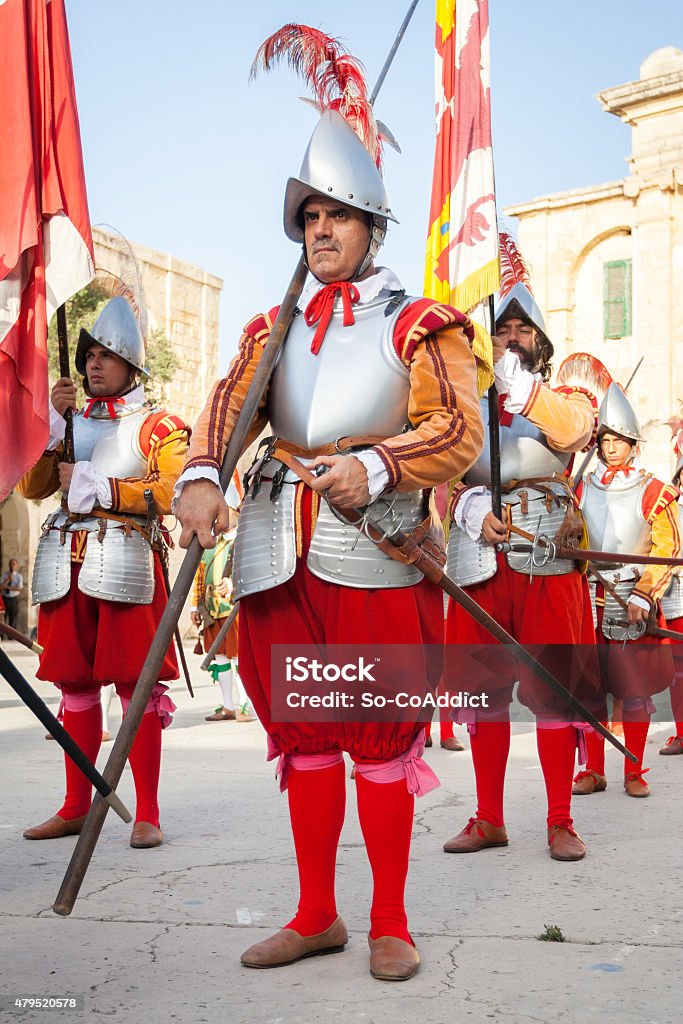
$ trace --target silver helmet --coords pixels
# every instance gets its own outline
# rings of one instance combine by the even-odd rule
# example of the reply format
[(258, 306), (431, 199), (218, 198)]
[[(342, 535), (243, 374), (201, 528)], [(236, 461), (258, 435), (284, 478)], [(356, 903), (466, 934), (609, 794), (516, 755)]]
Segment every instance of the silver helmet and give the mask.
[(128, 301), (120, 295), (109, 301), (96, 320), (91, 332), (81, 329), (75, 356), (76, 370), (84, 377), (86, 372), (85, 355), (95, 341), (109, 349), (136, 369), (146, 374), (150, 373), (145, 366), (145, 349), (144, 342), (138, 321)]
[(498, 299), (495, 309), (495, 316), (496, 328), (508, 319), (518, 318), (530, 324), (535, 328), (549, 347), (548, 359), (554, 354), (554, 348), (546, 332), (544, 317), (533, 296), (525, 284), (518, 281), (502, 299)]
[(336, 110), (325, 110), (311, 138), (303, 160), (298, 178), (289, 178), (286, 189), (284, 207), (284, 227), (287, 238), (303, 243), (304, 234), (300, 211), (305, 200), (314, 194), (337, 200), (371, 215), (372, 230), (369, 249), (357, 272), (358, 277), (375, 257), (384, 241), (388, 220), (397, 221), (392, 213), (382, 178), (370, 154), (351, 126)]
[(609, 387), (600, 405), (598, 413), (597, 434), (598, 440), (604, 433), (614, 433), (635, 443), (644, 440), (636, 414), (627, 397), (619, 385), (613, 382)]

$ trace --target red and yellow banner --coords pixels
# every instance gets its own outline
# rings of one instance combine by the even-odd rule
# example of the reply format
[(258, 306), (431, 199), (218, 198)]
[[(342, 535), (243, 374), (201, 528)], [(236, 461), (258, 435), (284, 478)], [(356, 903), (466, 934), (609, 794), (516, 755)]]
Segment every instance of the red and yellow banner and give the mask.
[(425, 295), (450, 304), (467, 312), (499, 288), (498, 238), (491, 139), (489, 33), (488, 0), (436, 0), (436, 145), (425, 272)]

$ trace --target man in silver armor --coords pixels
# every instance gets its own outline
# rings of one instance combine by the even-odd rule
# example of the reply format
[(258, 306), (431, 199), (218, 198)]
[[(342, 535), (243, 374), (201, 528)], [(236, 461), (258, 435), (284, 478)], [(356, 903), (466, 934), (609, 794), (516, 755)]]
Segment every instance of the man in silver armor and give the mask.
[[(673, 756), (683, 754), (683, 647), (680, 641), (675, 641), (672, 653), (674, 658), (675, 676), (671, 686), (670, 696), (675, 729), (674, 735), (669, 737), (659, 751), (660, 755)], [(675, 570), (669, 589), (661, 600), (661, 608), (669, 629), (683, 633), (683, 578), (680, 568)], [(681, 490), (681, 474), (683, 470), (683, 457), (680, 453), (681, 436), (680, 432), (676, 444), (676, 450), (679, 455), (672, 482)], [(679, 517), (683, 503), (683, 495), (678, 495)]]
[[(107, 304), (90, 332), (81, 330), (75, 358), (88, 398), (84, 409), (76, 410), (76, 389), (69, 377), (58, 380), (51, 392), (51, 436), (46, 452), (20, 483), (19, 490), (28, 499), (43, 499), (61, 489), (61, 507), (46, 519), (36, 555), (32, 585), (33, 604), (39, 604), (38, 639), (44, 648), (37, 677), (50, 680), (61, 690), (64, 726), (94, 764), (102, 741), (101, 685), (114, 684), (126, 712), (141, 668), (167, 600), (162, 564), (164, 548), (156, 513), (169, 512), (173, 486), (181, 470), (190, 434), (184, 422), (147, 403), (139, 375), (144, 372), (144, 340), (127, 299), (119, 295)], [(136, 818), (130, 841), (134, 848), (156, 847), (162, 843), (157, 793), (161, 759), (161, 734), (174, 709), (164, 682), (179, 677), (174, 651), (169, 650), (129, 756), (136, 789)], [(62, 808), (48, 820), (23, 832), (26, 839), (41, 840), (79, 834), (91, 802), (91, 785), (69, 758), (65, 758), (66, 794)], [(63, 461), (64, 416), (72, 408), (75, 463)]]
[[(649, 620), (665, 626), (660, 600), (672, 584), (672, 566), (621, 564), (615, 559), (614, 564), (600, 564), (598, 577), (591, 578), (591, 593), (605, 689), (623, 701), (624, 744), (638, 759), (637, 764), (624, 760), (624, 790), (629, 797), (649, 797), (651, 788), (644, 779), (643, 759), (651, 714), (655, 709), (651, 696), (671, 686), (674, 673), (670, 642), (646, 634)], [(595, 470), (583, 480), (580, 502), (588, 533), (588, 546), (594, 550), (671, 558), (680, 557), (681, 543), (676, 487), (660, 482), (635, 463), (639, 443), (643, 440), (636, 414), (619, 385), (612, 383), (600, 406), (598, 422), (599, 459)], [(604, 739), (596, 734), (589, 736), (587, 769), (575, 777), (573, 793), (589, 794), (606, 789)]]
[[(428, 683), (424, 644), (442, 642), (442, 593), (410, 566), (393, 561), (363, 535), (334, 516), (327, 501), (342, 509), (370, 505), (370, 514), (391, 512), (407, 531), (426, 519), (428, 489), (465, 471), (481, 450), (482, 438), (470, 320), (450, 307), (406, 295), (394, 273), (373, 263), (392, 214), (378, 169), (347, 122), (335, 111), (325, 111), (314, 132), (298, 178), (289, 179), (285, 200), (285, 230), (289, 238), (302, 244), (311, 274), (263, 405), (251, 428), (250, 441), (269, 420), (275, 438), (250, 472), (236, 540), (233, 581), (240, 603), (239, 666), (252, 703), (269, 735), (270, 757), (280, 757), (281, 788), (287, 788), (300, 885), (298, 912), (281, 932), (245, 951), (241, 961), (249, 967), (278, 967), (315, 954), (342, 951), (349, 937), (335, 903), (335, 864), (345, 805), (344, 750), (355, 762), (358, 811), (374, 882), (369, 934), (371, 975), (389, 981), (411, 978), (419, 967), (419, 956), (408, 929), (404, 900), (414, 799), (437, 781), (422, 760), (423, 728), (417, 722), (273, 721), (271, 714), (271, 645), (384, 644), (397, 664), (396, 681), (405, 673)], [(195, 534), (206, 547), (227, 527), (227, 508), (217, 484), (221, 457), (274, 320), (273, 310), (248, 322), (227, 377), (217, 384), (195, 429), (176, 511), (183, 526), (182, 546)], [(308, 488), (277, 456), (288, 454), (327, 471)]]
[[(535, 537), (576, 539), (581, 533), (567, 479), (573, 455), (589, 443), (595, 426), (593, 396), (577, 386), (552, 389), (546, 382), (553, 351), (540, 310), (525, 283), (517, 282), (497, 306), (493, 354), (500, 423), (500, 468), (503, 515), (501, 520), (492, 511), (490, 450), (489, 445), (454, 490), (451, 506), (453, 520), (448, 547), (448, 573), (487, 611), (583, 700), (592, 697), (598, 687), (589, 599), (585, 581), (572, 560), (547, 560)], [(482, 647), (492, 642), (486, 631), (461, 608), (450, 601), (446, 630), (446, 685), (467, 671), (468, 686), (488, 695), (488, 708), (455, 712), (456, 721), (468, 724), (477, 788), (477, 809), (462, 831), (443, 845), (447, 853), (469, 853), (508, 844), (503, 808), (505, 770), (510, 746), (510, 705), (515, 680), (521, 681), (516, 697), (536, 716), (538, 750), (548, 798), (547, 839), (552, 859), (579, 860), (586, 854), (585, 845), (573, 827), (570, 805), (576, 748), (584, 727), (527, 668), (515, 665), (501, 648)], [(495, 545), (524, 538), (534, 544), (532, 553), (498, 552)], [(488, 422), (488, 404), (482, 401), (482, 415)]]

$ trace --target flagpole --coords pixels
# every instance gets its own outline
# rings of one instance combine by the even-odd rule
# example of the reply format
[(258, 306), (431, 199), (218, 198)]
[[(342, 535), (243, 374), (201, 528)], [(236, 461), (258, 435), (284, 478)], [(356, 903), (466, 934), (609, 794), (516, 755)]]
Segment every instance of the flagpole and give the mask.
[[(491, 476), (492, 510), (498, 520), (502, 521), (502, 496), (501, 473), (500, 439), (498, 403), (498, 395), (494, 380), (487, 392), (490, 465)], [(488, 299), (491, 337), (495, 335), (495, 312), (493, 295), (489, 295)]]
[[(56, 310), (60, 374), (61, 378), (71, 378), (69, 358), (67, 322), (66, 317), (66, 307), (63, 303)], [(70, 406), (63, 412), (66, 423), (62, 458), (62, 462), (75, 463), (73, 423), (73, 410)]]
[[(129, 706), (103, 773), (105, 779), (114, 789), (119, 780), (153, 688), (199, 564), (203, 550), (195, 534), (187, 550), (142, 669)], [(219, 476), (220, 486), (224, 493), (229, 485), (246, 440), (247, 435), (283, 345), (308, 273), (302, 255), (298, 262), (229, 440), (224, 456)], [(107, 813), (108, 805), (98, 794), (94, 798), (52, 909), (58, 915), (67, 916), (71, 913), (89, 865)], [(394, 58), (409, 18), (401, 27), (383, 67), (380, 78), (372, 93), (374, 100)], [(417, 0), (413, 0), (409, 14), (414, 10)]]
[(370, 105), (373, 105), (382, 86), (387, 73), (394, 59), (397, 50), (400, 44), (417, 5), (420, 0), (413, 0), (406, 14), (385, 62), (381, 70), (378, 78), (369, 100)]

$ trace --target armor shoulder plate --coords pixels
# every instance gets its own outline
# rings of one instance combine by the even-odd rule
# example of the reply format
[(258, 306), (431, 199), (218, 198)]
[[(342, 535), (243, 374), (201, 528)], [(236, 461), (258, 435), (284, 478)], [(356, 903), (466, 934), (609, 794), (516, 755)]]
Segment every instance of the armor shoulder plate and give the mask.
[(463, 327), (470, 344), (474, 337), (474, 328), (468, 317), (454, 308), (427, 298), (419, 298), (411, 300), (408, 306), (402, 310), (398, 318), (394, 332), (394, 344), (398, 355), (405, 364), (409, 364), (417, 344), (428, 335), (449, 326), (455, 325)]
[(664, 509), (678, 500), (679, 492), (674, 485), (661, 482), (655, 478), (651, 478), (644, 491), (642, 503), (643, 516), (650, 525), (654, 520)]
[(144, 455), (148, 457), (153, 446), (163, 440), (172, 433), (178, 431), (187, 431), (189, 436), (190, 429), (183, 420), (176, 416), (169, 414), (163, 410), (159, 410), (155, 408), (143, 423), (140, 432), (139, 444)]
[[(246, 323), (244, 329), (244, 333), (264, 347), (267, 342), (273, 325), (274, 318), (271, 310), (271, 314), (259, 313)], [(275, 314), (280, 307), (275, 307)]]

